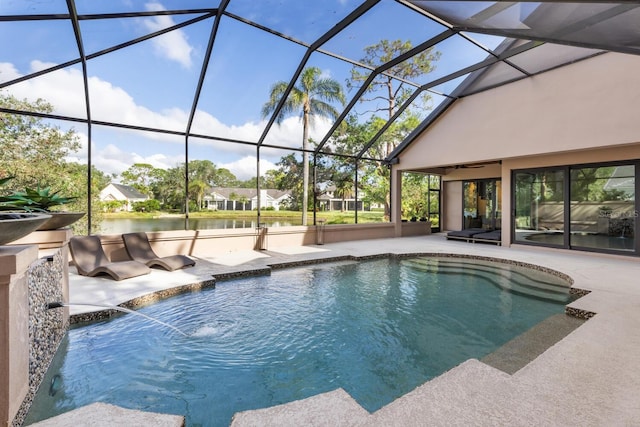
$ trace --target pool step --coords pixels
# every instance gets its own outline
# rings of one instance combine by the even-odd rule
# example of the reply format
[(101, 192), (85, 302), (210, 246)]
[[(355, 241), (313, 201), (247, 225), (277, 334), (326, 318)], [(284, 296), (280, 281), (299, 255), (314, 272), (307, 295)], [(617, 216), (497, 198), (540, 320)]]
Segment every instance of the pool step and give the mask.
[(414, 259), (403, 260), (403, 263), (418, 271), (431, 273), (461, 275), (478, 277), (507, 292), (556, 303), (566, 304), (570, 302), (572, 298), (569, 293), (569, 287), (561, 283), (549, 282), (527, 276), (525, 273), (511, 270), (509, 265), (490, 265), (479, 263), (471, 263), (465, 266), (462, 272), (460, 268), (460, 263), (456, 260), (444, 258), (435, 260), (431, 258), (416, 258)]

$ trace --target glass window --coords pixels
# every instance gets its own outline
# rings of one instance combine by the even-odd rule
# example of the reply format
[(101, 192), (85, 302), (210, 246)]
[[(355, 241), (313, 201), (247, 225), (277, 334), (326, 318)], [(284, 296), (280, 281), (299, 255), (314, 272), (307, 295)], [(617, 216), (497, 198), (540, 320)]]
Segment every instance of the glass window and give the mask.
[(418, 173), (403, 173), (402, 180), (402, 207), (403, 219), (407, 219), (414, 221), (424, 218), (426, 219), (429, 213), (429, 176)]
[(429, 183), (428, 204), (428, 218), (431, 223), (431, 227), (432, 231), (436, 232), (440, 231), (440, 219), (441, 181), (441, 177), (436, 175), (429, 175), (428, 178)]
[(404, 172), (402, 176), (402, 219), (406, 221), (430, 221), (432, 231), (439, 231), (440, 223), (440, 176), (408, 172)]
[[(307, 192), (304, 191), (304, 172), (305, 172), (302, 153), (298, 151), (268, 147), (260, 147), (260, 164), (261, 186), (264, 198), (261, 202), (262, 206), (260, 223), (266, 223), (268, 227), (285, 226), (313, 225), (313, 218), (313, 156), (309, 155), (308, 181)], [(306, 193), (307, 211), (303, 214), (303, 201)], [(270, 197), (273, 202), (270, 208), (267, 202)]]
[(572, 168), (570, 174), (571, 178), (570, 227), (570, 242), (571, 246), (596, 249), (634, 251), (635, 211), (635, 167), (631, 165), (618, 165), (595, 167)]
[(371, 203), (364, 204), (362, 199), (363, 195), (361, 190), (356, 195), (356, 178), (355, 159), (335, 156), (317, 156), (313, 175), (315, 183), (317, 218), (325, 219), (327, 223), (341, 224), (348, 223), (356, 223), (356, 215), (358, 222), (371, 222)]
[(477, 183), (474, 181), (467, 181), (463, 183), (463, 228), (478, 228), (482, 224), (477, 224), (478, 211)]
[(372, 212), (377, 212), (376, 220), (371, 222), (386, 222), (390, 221), (390, 202), (391, 198), (390, 193), (390, 169), (385, 163), (374, 161), (358, 161), (358, 199), (363, 201), (365, 205), (369, 205)]
[(570, 60), (577, 61), (596, 54), (600, 51), (592, 49), (579, 48), (577, 47), (549, 44), (545, 44), (511, 57), (510, 62), (532, 74), (537, 73), (554, 68)]
[[(279, 83), (288, 84), (304, 53), (304, 48), (271, 34), (229, 18), (224, 17), (221, 21), (195, 114), (193, 124), (193, 132), (202, 135), (211, 135), (236, 140), (256, 143), (264, 132), (267, 123), (273, 110), (263, 113), (264, 105), (269, 101), (272, 88)], [(272, 142), (282, 146), (299, 146), (302, 135), (291, 142), (291, 133), (286, 131), (301, 122), (297, 116), (284, 119), (282, 126), (275, 125), (271, 128)], [(271, 61), (270, 52), (279, 52), (278, 61)]]
[(519, 171), (514, 174), (514, 208), (515, 214), (514, 221), (515, 241), (538, 243), (548, 245), (564, 245), (564, 190), (565, 174), (564, 170), (554, 169), (546, 169), (535, 171)]
[(331, 1), (268, 0), (262, 0), (258, 2), (251, 0), (232, 0), (225, 11), (236, 15), (248, 17), (254, 22), (307, 43), (312, 43), (348, 15), (351, 11), (357, 7), (359, 2), (353, 0)]
[[(151, 132), (144, 132), (105, 126), (93, 126), (93, 141), (91, 154), (92, 166), (99, 171), (103, 171), (107, 179), (100, 189), (100, 199), (103, 211), (103, 217), (98, 229), (99, 234), (119, 234), (129, 232), (146, 231), (185, 230), (185, 177), (184, 173), (185, 153), (185, 140), (183, 136), (167, 135)], [(129, 218), (122, 218), (121, 215), (138, 211), (136, 215), (128, 214)]]
[(501, 229), (501, 181), (494, 179), (484, 179), (486, 180), (466, 181), (463, 184), (463, 207), (464, 217), (463, 228)]

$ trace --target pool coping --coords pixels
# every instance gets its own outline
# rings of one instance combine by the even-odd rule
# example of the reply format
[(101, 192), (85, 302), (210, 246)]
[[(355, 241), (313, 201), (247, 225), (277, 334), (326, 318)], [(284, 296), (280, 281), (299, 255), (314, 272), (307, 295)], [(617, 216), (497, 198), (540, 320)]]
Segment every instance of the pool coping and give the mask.
[[(363, 261), (377, 259), (429, 257), (452, 258), (487, 261), (511, 265), (546, 272), (567, 281), (570, 294), (578, 298), (587, 295), (590, 291), (574, 287), (574, 280), (568, 275), (559, 271), (535, 264), (514, 260), (493, 257), (450, 253), (418, 252), (399, 253), (385, 252), (376, 254), (362, 256), (352, 255), (344, 255), (289, 261), (282, 261), (271, 263), (267, 263), (265, 267), (252, 268), (215, 274), (211, 279), (198, 281), (153, 291), (127, 300), (119, 303), (116, 307), (132, 310), (152, 304), (158, 301), (186, 293), (201, 291), (208, 288), (214, 288), (216, 283), (248, 277), (254, 277), (270, 275), (272, 271), (277, 270), (345, 261)], [(70, 324), (79, 326), (84, 323), (89, 323), (99, 321), (126, 314), (116, 308), (107, 308), (70, 315)], [(569, 307), (565, 307), (565, 314), (587, 320), (596, 313)]]
[[(345, 242), (320, 246), (304, 246), (333, 258), (356, 254), (361, 258), (390, 253), (408, 256), (413, 253), (450, 253), (456, 255), (485, 256), (542, 266), (569, 275), (574, 281), (572, 291), (582, 295), (565, 309), (590, 319), (514, 374), (509, 375), (473, 358), (426, 383), (372, 414), (366, 413), (348, 394), (339, 389), (301, 401), (295, 401), (284, 405), (236, 414), (232, 422), (233, 427), (253, 425), (312, 425), (316, 426), (357, 425), (367, 426), (420, 425), (428, 418), (430, 425), (563, 425), (572, 424), (599, 425), (631, 425), (640, 418), (640, 409), (635, 398), (640, 391), (640, 370), (627, 369), (640, 363), (640, 337), (636, 332), (640, 327), (640, 288), (634, 282), (634, 278), (640, 276), (640, 264), (635, 257), (591, 253), (521, 245), (501, 246), (448, 242), (442, 233), (427, 236)], [(196, 254), (198, 258), (214, 266), (209, 279), (216, 273), (266, 268), (265, 259), (255, 260), (255, 254), (240, 257), (229, 253), (230, 262), (222, 255)], [(288, 265), (305, 261), (310, 250), (305, 250), (305, 255), (297, 256), (295, 251), (271, 248), (262, 252), (276, 259), (261, 256), (273, 264)], [(71, 296), (77, 290), (81, 296), (97, 294), (106, 301), (117, 303), (117, 295), (102, 291), (105, 281), (96, 286), (86, 287), (84, 278), (71, 284)], [(241, 268), (231, 265), (239, 258), (243, 258)], [(330, 258), (312, 254), (313, 258)], [(346, 404), (336, 405), (337, 400)]]

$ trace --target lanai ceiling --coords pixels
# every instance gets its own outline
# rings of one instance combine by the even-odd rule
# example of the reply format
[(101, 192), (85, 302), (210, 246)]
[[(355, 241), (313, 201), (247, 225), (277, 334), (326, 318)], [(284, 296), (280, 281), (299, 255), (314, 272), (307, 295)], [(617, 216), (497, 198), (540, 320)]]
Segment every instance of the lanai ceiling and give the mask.
[[(366, 92), (377, 75), (388, 75), (397, 87), (409, 88), (410, 95), (391, 115), (379, 114), (386, 124), (375, 134), (342, 154), (366, 160), (392, 160), (431, 120), (458, 99), (609, 51), (631, 54), (640, 54), (640, 10), (638, 2), (513, 2), (370, 0), (366, 1), (216, 0), (1, 0), (0, 5), (0, 36), (4, 42), (0, 59), (0, 90), (4, 93), (50, 99), (64, 85), (65, 94), (49, 114), (3, 108), (2, 112), (38, 115), (57, 122), (81, 126), (90, 141), (105, 129), (161, 135), (181, 140), (183, 144), (219, 149), (227, 144), (264, 149), (300, 151), (301, 146), (286, 142), (276, 118), (286, 98), (282, 97), (271, 114), (260, 115), (273, 82), (286, 81), (287, 93), (297, 84), (305, 67), (315, 66), (343, 84), (355, 69), (367, 79), (347, 91), (345, 105), (334, 104), (340, 117), (316, 131), (312, 152), (334, 153), (331, 138), (341, 122), (351, 115), (364, 122), (381, 109), (375, 101), (376, 91)], [(377, 158), (373, 147), (389, 130), (389, 126), (411, 109), (417, 111), (419, 125), (401, 135), (398, 147), (385, 159)], [(384, 40), (410, 41), (412, 50), (392, 55), (374, 66), (363, 61), (366, 47)], [(439, 54), (433, 71), (408, 78), (396, 74), (402, 64), (425, 51)], [(124, 91), (135, 107), (126, 115), (124, 103), (106, 106), (107, 92)], [(164, 54), (165, 63), (153, 62)]]

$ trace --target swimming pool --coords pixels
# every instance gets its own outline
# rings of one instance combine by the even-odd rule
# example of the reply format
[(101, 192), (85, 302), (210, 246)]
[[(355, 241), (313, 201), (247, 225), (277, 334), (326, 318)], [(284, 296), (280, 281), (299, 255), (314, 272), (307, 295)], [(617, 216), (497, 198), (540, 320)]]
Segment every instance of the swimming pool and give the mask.
[(228, 425), (233, 413), (292, 401), (342, 387), (370, 412), (376, 410), (428, 380), (470, 358), (481, 358), (549, 316), (562, 312), (570, 298), (567, 280), (546, 272), (502, 263), (446, 257), (418, 257), (402, 259), (391, 258), (310, 266), (274, 271), (271, 276), (240, 279), (220, 283), (213, 289), (177, 296), (144, 308), (140, 312), (179, 328), (186, 336), (139, 316), (129, 315), (70, 330), (53, 363), (27, 417), (26, 424), (97, 401), (136, 409), (185, 415), (188, 425)]

